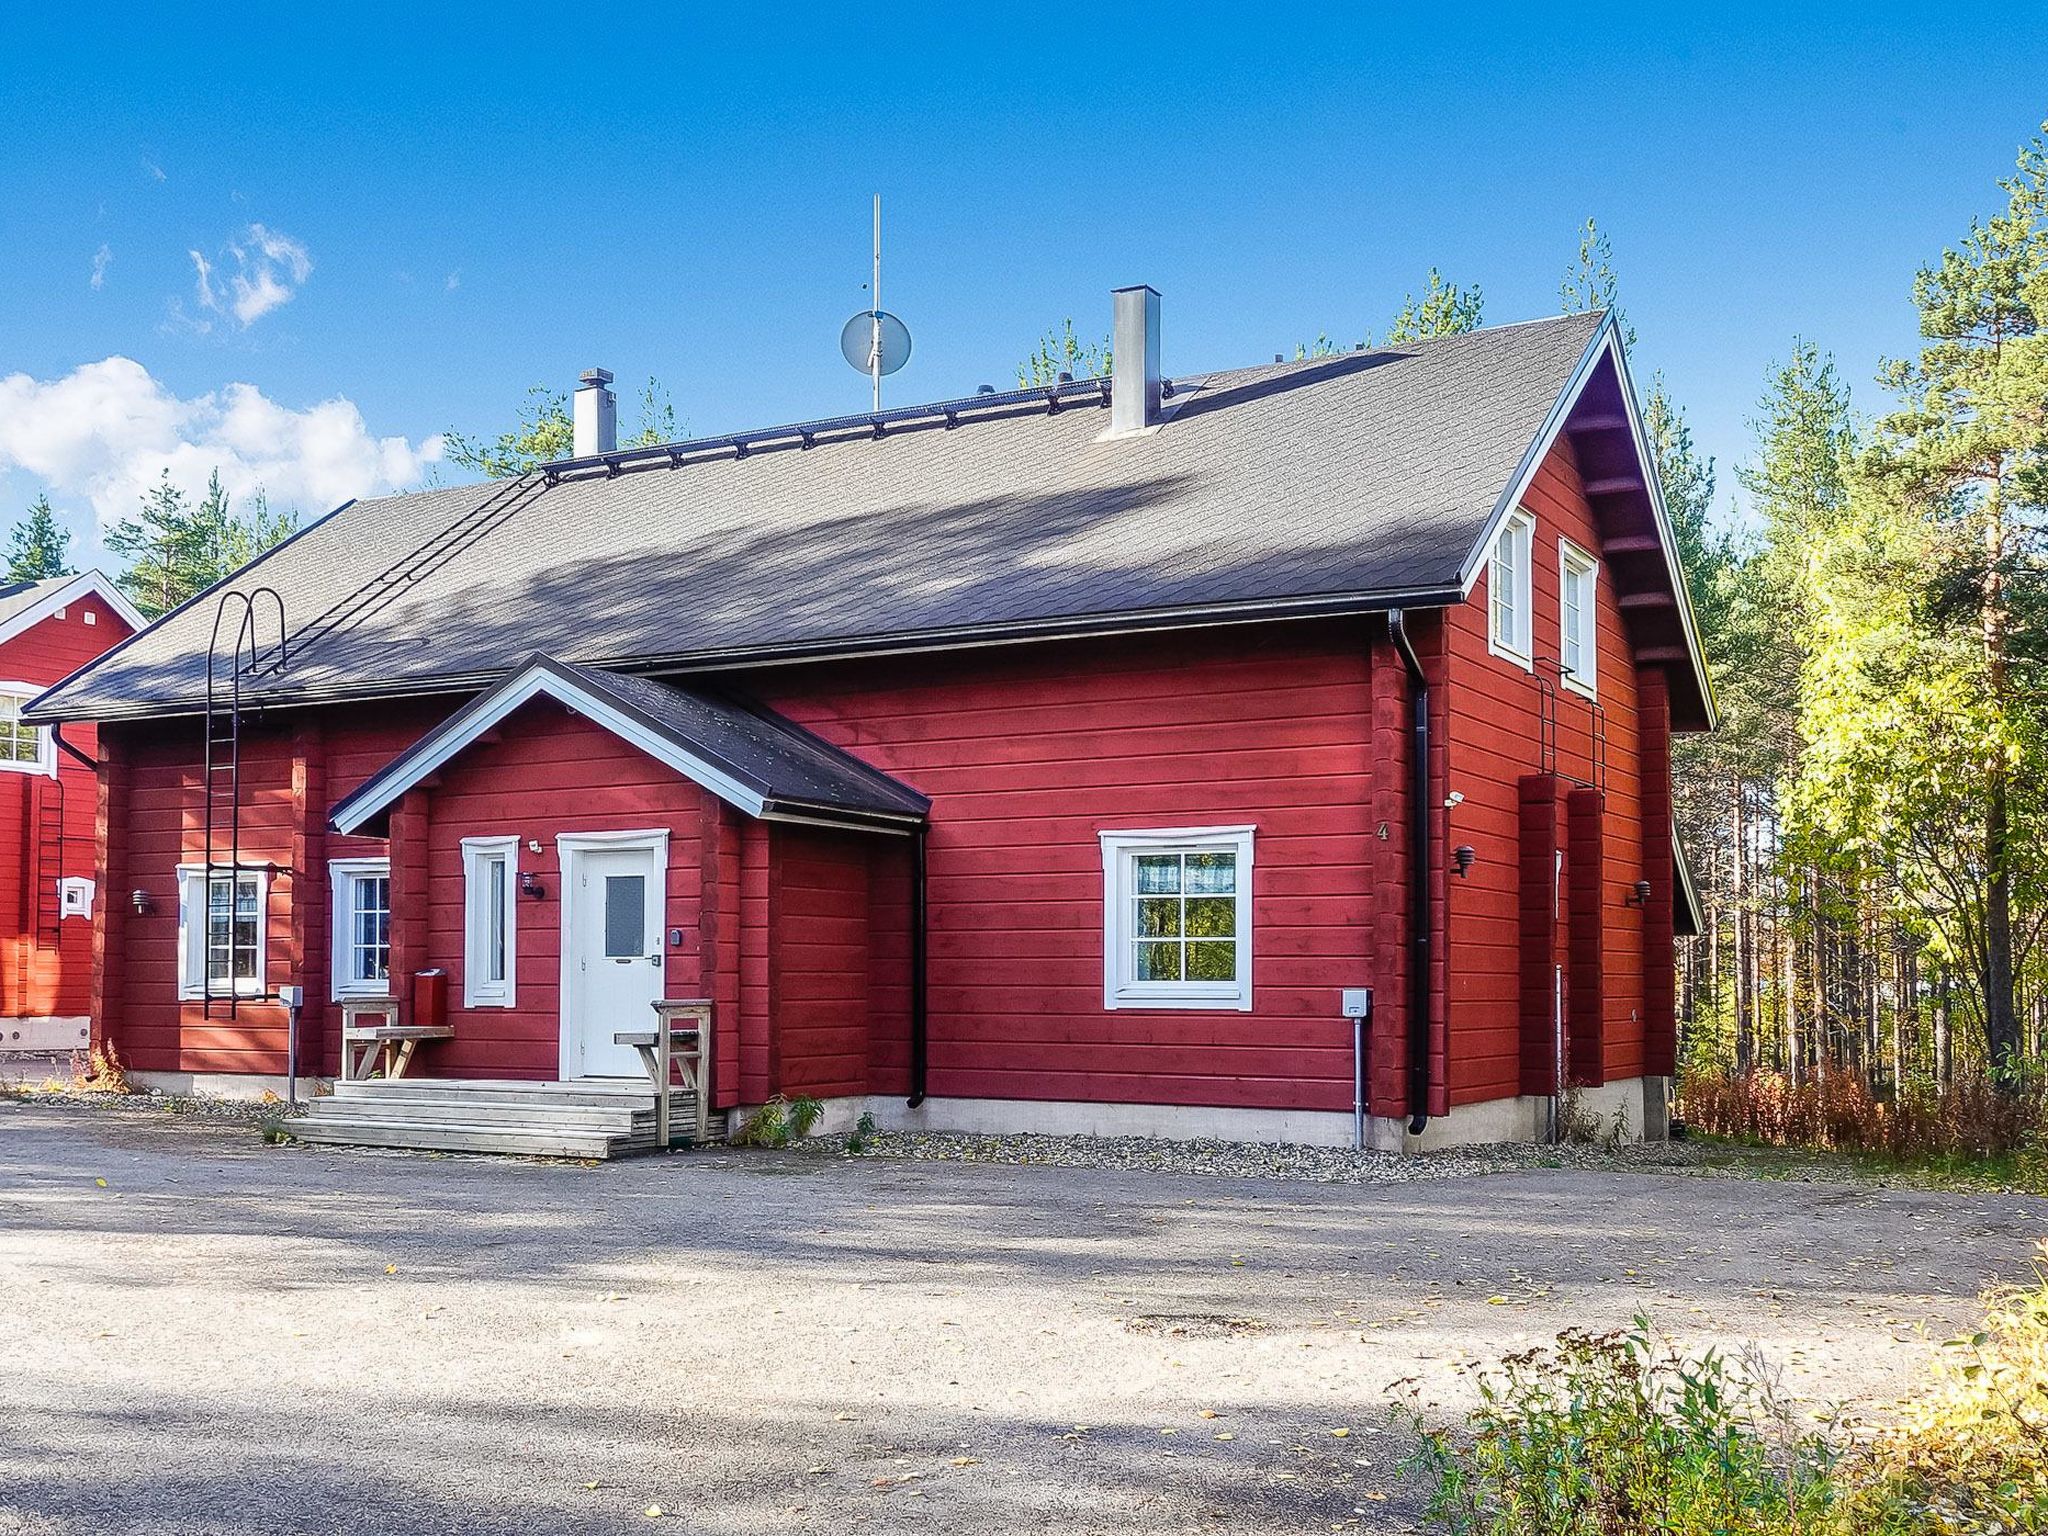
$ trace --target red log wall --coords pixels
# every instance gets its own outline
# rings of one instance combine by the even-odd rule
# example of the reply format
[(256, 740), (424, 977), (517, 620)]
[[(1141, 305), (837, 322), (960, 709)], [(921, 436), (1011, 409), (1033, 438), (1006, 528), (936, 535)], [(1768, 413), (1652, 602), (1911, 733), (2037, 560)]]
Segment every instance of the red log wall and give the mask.
[[(38, 944), (38, 911), (54, 913), (58, 881), (65, 876), (96, 877), (97, 782), (94, 772), (58, 748), (56, 780), (44, 773), (0, 770), (0, 1017), (83, 1017), (92, 1008), (94, 923), (76, 918), (59, 923), (55, 946)], [(0, 680), (43, 686), (53, 684), (114, 646), (131, 632), (126, 622), (97, 595), (86, 595), (67, 604), (61, 617), (52, 614), (0, 645)], [(60, 814), (63, 830), (62, 867), (45, 854), (40, 833), (45, 817)], [(88, 757), (98, 754), (97, 734), (89, 724), (65, 726), (64, 738)], [(107, 892), (99, 891), (94, 912)]]

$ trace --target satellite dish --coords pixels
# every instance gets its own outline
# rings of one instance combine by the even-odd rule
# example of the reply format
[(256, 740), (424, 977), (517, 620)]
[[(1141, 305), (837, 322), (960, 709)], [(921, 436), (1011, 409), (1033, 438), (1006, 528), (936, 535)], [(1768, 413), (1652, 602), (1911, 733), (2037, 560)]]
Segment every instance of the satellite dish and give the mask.
[[(889, 375), (901, 370), (911, 355), (910, 333), (904, 323), (893, 314), (877, 310), (858, 312), (845, 323), (841, 338), (842, 353), (849, 364), (859, 373)], [(879, 368), (875, 355), (879, 349)]]

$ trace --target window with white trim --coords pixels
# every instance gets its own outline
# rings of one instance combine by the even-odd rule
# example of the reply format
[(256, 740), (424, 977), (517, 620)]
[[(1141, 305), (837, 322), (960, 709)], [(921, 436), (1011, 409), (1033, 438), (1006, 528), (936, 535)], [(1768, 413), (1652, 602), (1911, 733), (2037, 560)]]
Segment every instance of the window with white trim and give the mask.
[(1489, 649), (1510, 658), (1527, 667), (1533, 667), (1531, 553), (1535, 519), (1518, 508), (1507, 516), (1496, 536), (1489, 563), (1488, 584), (1490, 618), (1489, 625)]
[(334, 999), (390, 996), (390, 880), (388, 859), (351, 859), (329, 861), (332, 920), (331, 988)]
[(28, 702), (43, 690), (34, 685), (21, 682), (0, 682), (0, 769), (31, 773), (54, 773), (54, 743), (47, 728), (22, 722), (21, 715)]
[(1560, 653), (1563, 685), (1591, 696), (1596, 692), (1596, 604), (1598, 561), (1568, 541), (1560, 540)]
[(1253, 828), (1245, 826), (1101, 832), (1105, 883), (1105, 1006), (1110, 1009), (1143, 1007), (1251, 1010), (1251, 912)]
[(518, 837), (512, 836), (462, 839), (465, 880), (465, 926), (464, 1007), (511, 1007), (516, 995), (516, 918)]
[(209, 886), (204, 865), (178, 866), (179, 906), (178, 991), (181, 999), (198, 1000), (205, 996), (260, 996), (265, 992), (268, 898), (271, 871), (268, 866), (216, 870)]

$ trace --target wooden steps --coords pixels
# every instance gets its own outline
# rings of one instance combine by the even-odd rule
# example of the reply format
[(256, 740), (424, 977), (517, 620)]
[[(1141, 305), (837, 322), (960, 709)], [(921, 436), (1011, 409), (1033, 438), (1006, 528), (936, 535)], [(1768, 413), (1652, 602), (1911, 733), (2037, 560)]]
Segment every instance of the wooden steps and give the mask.
[[(589, 1079), (566, 1083), (407, 1078), (337, 1083), (334, 1094), (311, 1101), (301, 1116), (284, 1122), (284, 1129), (301, 1142), (604, 1160), (655, 1149), (657, 1139), (654, 1091), (645, 1081)], [(689, 1125), (694, 1110), (688, 1093), (676, 1093), (671, 1100), (672, 1124)]]

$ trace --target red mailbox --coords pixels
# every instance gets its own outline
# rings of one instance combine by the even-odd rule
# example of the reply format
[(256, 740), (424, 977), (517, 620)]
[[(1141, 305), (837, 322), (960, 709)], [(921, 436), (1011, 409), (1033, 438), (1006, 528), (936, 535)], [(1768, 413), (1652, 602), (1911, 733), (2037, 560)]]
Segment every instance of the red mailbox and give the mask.
[(445, 971), (435, 968), (413, 973), (411, 999), (412, 1022), (415, 1026), (436, 1028), (445, 1027), (447, 1020), (447, 977)]

